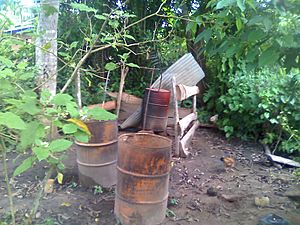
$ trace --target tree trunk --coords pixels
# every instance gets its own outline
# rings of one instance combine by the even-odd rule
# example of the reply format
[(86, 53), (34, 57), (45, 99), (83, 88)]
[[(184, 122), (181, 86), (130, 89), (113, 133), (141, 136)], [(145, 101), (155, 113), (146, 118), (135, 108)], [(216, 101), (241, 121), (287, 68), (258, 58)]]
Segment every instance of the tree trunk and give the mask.
[(56, 90), (57, 64), (57, 24), (58, 20), (59, 0), (41, 0), (41, 10), (39, 15), (38, 26), (38, 37), (36, 40), (36, 63), (38, 71), (37, 74), (37, 83), (40, 87), (40, 91), (44, 90), (48, 90), (53, 96), (56, 94)]

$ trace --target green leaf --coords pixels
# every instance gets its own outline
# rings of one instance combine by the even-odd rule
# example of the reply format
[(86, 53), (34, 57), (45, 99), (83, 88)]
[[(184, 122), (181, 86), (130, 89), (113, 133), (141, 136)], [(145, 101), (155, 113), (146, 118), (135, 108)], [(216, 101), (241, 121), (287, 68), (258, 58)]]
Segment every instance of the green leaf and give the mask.
[(14, 177), (19, 175), (32, 167), (35, 160), (36, 160), (35, 156), (32, 156), (28, 158), (23, 161), (15, 170), (13, 174)]
[(243, 27), (243, 23), (241, 19), (239, 18), (237, 18), (236, 21), (236, 26), (239, 32)]
[(107, 18), (105, 16), (101, 15), (95, 15), (95, 19), (96, 18), (100, 20), (106, 20)]
[(11, 60), (6, 57), (2, 56), (0, 56), (0, 60), (1, 64), (5, 66), (6, 67), (10, 68), (14, 66), (14, 64)]
[(245, 9), (245, 0), (237, 0), (237, 4), (241, 11), (243, 12)]
[(279, 52), (274, 48), (271, 47), (269, 48), (262, 53), (259, 57), (259, 66), (261, 67), (267, 65), (274, 64), (279, 58)]
[(122, 35), (126, 38), (133, 40), (134, 40), (136, 39), (132, 36), (127, 34)]
[(222, 0), (218, 2), (216, 6), (216, 9), (221, 9), (225, 7), (233, 5), (236, 1), (234, 0)]
[(0, 126), (1, 124), (8, 127), (9, 128), (23, 130), (26, 128), (26, 125), (22, 119), (17, 115), (11, 112), (8, 112), (4, 113), (0, 112)]
[(60, 94), (55, 95), (52, 101), (53, 103), (57, 105), (61, 105), (65, 106), (70, 103), (71, 103), (73, 98), (71, 98), (73, 97), (67, 94), (62, 94), (58, 93)]
[(227, 48), (226, 52), (225, 53), (227, 57), (231, 57), (239, 50), (237, 46), (235, 45), (230, 46), (232, 47)]
[(74, 134), (76, 141), (84, 143), (87, 143), (89, 140), (89, 136), (86, 132), (80, 131), (78, 131)]
[(251, 62), (253, 62), (255, 59), (259, 54), (259, 52), (257, 48), (252, 48), (247, 52), (246, 57), (246, 61)]
[(92, 12), (96, 13), (97, 11), (97, 9), (93, 8), (90, 7), (84, 4), (78, 3), (71, 3), (70, 6), (75, 9), (77, 9), (84, 12)]
[(23, 99), (25, 100), (23, 101), (26, 101), (21, 105), (20, 109), (21, 107), (23, 111), (26, 112), (31, 115), (35, 115), (39, 113), (41, 110), (42, 109), (38, 108), (36, 99), (28, 97)]
[(14, 74), (13, 70), (9, 68), (5, 68), (5, 69), (1, 71), (0, 69), (0, 78), (2, 76), (4, 78), (10, 77), (14, 77), (15, 74)]
[(64, 134), (71, 134), (76, 132), (78, 128), (75, 124), (67, 124), (65, 125), (64, 125), (62, 129), (63, 129)]
[(79, 115), (78, 109), (76, 104), (72, 102), (73, 103), (67, 103), (66, 106), (66, 110), (70, 115), (72, 117), (78, 117)]
[(71, 43), (69, 47), (72, 49), (72, 48), (76, 48), (79, 42), (77, 41), (75, 41)]
[(50, 152), (61, 152), (69, 148), (73, 143), (73, 142), (63, 139), (59, 139), (52, 141), (49, 146), (48, 148)]
[(263, 31), (259, 29), (254, 29), (256, 30), (251, 30), (248, 35), (248, 40), (251, 42), (259, 41), (260, 40), (265, 37), (266, 37), (267, 34)]
[(115, 63), (111, 62), (110, 62), (106, 64), (105, 67), (106, 70), (111, 71), (115, 70), (117, 67), (117, 65)]
[(186, 32), (192, 32), (190, 33), (195, 34), (197, 29), (197, 23), (193, 22), (189, 22), (186, 27)]
[(44, 160), (48, 158), (50, 154), (50, 152), (47, 148), (43, 147), (35, 147), (31, 150), (34, 152), (38, 159), (40, 161)]
[(256, 11), (254, 4), (254, 0), (246, 0), (247, 4), (253, 9)]
[(212, 34), (212, 30), (211, 29), (207, 29), (203, 31), (196, 37), (195, 42), (196, 43), (197, 43), (202, 39), (206, 41), (206, 42), (210, 39)]
[(116, 20), (110, 20), (108, 23), (111, 27), (115, 29), (118, 28), (119, 24), (120, 23)]
[(131, 63), (129, 63), (125, 65), (127, 65), (127, 66), (135, 68), (140, 68), (137, 64)]
[(88, 112), (88, 118), (90, 119), (106, 121), (109, 120), (115, 120), (117, 118), (115, 114), (109, 112), (102, 108), (98, 107), (95, 107), (91, 109)]
[(273, 24), (273, 23), (269, 18), (265, 17), (264, 18), (263, 23), (267, 31), (268, 31), (272, 28)]
[(268, 119), (270, 115), (269, 112), (265, 112), (264, 115), (265, 118)]
[(42, 46), (42, 49), (43, 53), (47, 52), (51, 47), (51, 42), (47, 42), (46, 44)]
[(32, 72), (23, 72), (19, 77), (19, 79), (25, 81), (29, 79), (29, 78), (33, 78), (35, 74)]
[(278, 120), (277, 120), (273, 118), (271, 120), (270, 118), (270, 123), (274, 124), (278, 124), (279, 123)]
[(21, 141), (19, 146), (21, 149), (25, 149), (34, 143), (35, 143), (35, 140), (45, 137), (45, 132), (44, 125), (41, 124), (36, 121), (33, 121), (27, 124), (25, 129), (21, 131), (20, 135), (20, 139)]

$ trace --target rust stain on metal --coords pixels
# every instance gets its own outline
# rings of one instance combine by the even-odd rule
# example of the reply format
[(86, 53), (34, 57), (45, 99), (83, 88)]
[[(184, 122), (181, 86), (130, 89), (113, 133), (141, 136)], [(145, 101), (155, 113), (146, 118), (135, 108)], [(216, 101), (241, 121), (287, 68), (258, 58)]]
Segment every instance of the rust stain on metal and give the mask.
[(118, 145), (117, 132), (117, 121), (115, 120), (113, 121), (91, 121), (86, 123), (88, 127), (92, 134), (91, 140), (87, 143), (76, 142), (77, 154), (77, 161), (79, 173), (79, 177), (80, 181), (83, 186), (90, 186), (98, 184), (104, 187), (109, 187), (116, 184), (116, 166)]
[(89, 141), (89, 143), (95, 143), (97, 144), (111, 141), (112, 140), (116, 140), (117, 138), (118, 133), (117, 120), (101, 121), (97, 121), (91, 120), (93, 121), (88, 121), (84, 123), (88, 126), (88, 128), (92, 135)]
[(150, 88), (146, 88), (145, 97), (144, 95), (143, 104), (143, 129), (148, 130), (152, 130), (158, 132), (164, 131), (165, 130), (167, 126), (168, 116), (169, 104), (171, 93), (169, 90), (159, 89)]
[(136, 134), (127, 134), (119, 136), (119, 144), (117, 168), (117, 179), (118, 179), (116, 191), (115, 212), (116, 215), (124, 225), (135, 224), (151, 225), (161, 223), (164, 218), (167, 205), (169, 178), (172, 142), (170, 139), (156, 135), (147, 133), (138, 133)]

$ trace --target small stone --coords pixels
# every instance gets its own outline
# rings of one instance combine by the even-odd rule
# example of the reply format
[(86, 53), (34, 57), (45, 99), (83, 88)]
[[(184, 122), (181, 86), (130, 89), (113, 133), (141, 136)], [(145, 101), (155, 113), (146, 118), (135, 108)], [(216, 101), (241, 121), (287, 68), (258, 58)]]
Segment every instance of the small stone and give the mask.
[(209, 187), (207, 190), (207, 194), (212, 197), (219, 195), (218, 194), (218, 189), (214, 187)]
[(37, 212), (35, 216), (36, 220), (37, 219), (41, 217), (41, 212)]
[(255, 197), (255, 205), (259, 207), (264, 207), (269, 206), (270, 202), (270, 201), (269, 197), (265, 196), (261, 197)]

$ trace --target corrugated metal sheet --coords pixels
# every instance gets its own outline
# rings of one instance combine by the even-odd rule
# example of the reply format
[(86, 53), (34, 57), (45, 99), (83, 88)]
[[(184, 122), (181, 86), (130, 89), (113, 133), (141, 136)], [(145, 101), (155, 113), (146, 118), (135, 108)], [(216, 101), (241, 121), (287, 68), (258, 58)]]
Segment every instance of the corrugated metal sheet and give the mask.
[[(201, 79), (203, 79), (205, 75), (202, 69), (199, 65), (194, 58), (191, 53), (188, 53), (183, 56), (167, 69), (162, 75), (162, 80), (160, 89), (161, 88), (173, 91), (172, 90), (172, 80), (173, 76), (175, 76), (177, 84), (183, 84), (189, 86), (193, 86), (197, 84)], [(140, 106), (136, 111), (121, 124), (122, 129), (138, 125), (141, 119), (141, 113), (142, 109)], [(154, 88), (159, 88), (160, 82), (160, 78), (158, 78), (151, 87)]]

